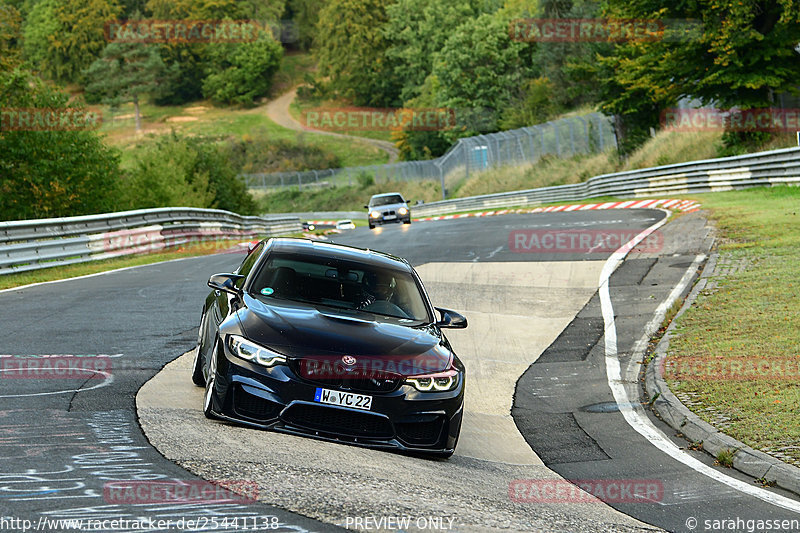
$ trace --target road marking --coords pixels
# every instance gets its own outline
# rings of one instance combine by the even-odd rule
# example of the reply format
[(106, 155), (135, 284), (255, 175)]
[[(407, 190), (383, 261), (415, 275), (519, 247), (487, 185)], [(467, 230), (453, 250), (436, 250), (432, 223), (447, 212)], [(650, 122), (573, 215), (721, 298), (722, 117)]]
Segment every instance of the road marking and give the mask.
[[(747, 495), (788, 510), (800, 513), (800, 502), (788, 498), (751, 485), (720, 472), (684, 452), (650, 421), (641, 405), (637, 405), (633, 408), (620, 410), (627, 423), (638, 433), (667, 455), (691, 468), (697, 472)], [(612, 274), (631, 250), (646, 237), (666, 223), (671, 213), (665, 210), (666, 217), (643, 231), (611, 255), (605, 264), (599, 278), (599, 292), (602, 314), (605, 326), (605, 358), (608, 384), (618, 405), (627, 405), (632, 403), (625, 389), (617, 349), (617, 340), (613, 306), (610, 299), (609, 280)], [(668, 308), (672, 300), (680, 294), (681, 290), (673, 290), (664, 305)], [(679, 285), (688, 283), (691, 278), (684, 276)]]

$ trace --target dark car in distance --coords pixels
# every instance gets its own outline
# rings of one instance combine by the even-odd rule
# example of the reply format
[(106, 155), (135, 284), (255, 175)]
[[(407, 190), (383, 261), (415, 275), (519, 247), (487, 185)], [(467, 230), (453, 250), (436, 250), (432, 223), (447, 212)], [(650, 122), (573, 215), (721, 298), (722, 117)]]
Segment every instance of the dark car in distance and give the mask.
[(441, 329), (466, 327), (467, 319), (455, 312), (433, 307), (416, 272), (407, 261), (389, 254), (329, 243), (280, 238), (260, 242), (248, 255), (235, 273), (214, 274), (207, 283), (214, 289), (205, 301), (192, 373), (194, 384), (205, 387), (204, 415), (259, 428), (341, 442), (448, 457), (454, 452), (460, 431), (464, 399), (464, 368)]

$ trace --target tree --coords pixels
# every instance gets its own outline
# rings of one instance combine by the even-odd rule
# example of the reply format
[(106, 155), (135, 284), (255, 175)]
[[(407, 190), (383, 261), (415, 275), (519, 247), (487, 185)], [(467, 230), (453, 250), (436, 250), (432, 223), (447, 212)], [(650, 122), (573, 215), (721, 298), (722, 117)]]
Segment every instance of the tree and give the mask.
[(343, 97), (351, 100), (355, 105), (378, 106), (392, 106), (397, 104), (399, 82), (392, 74), (390, 66), (385, 57), (388, 42), (381, 29), (387, 19), (385, 8), (391, 1), (381, 0), (329, 0), (320, 12), (314, 50), (320, 69), (320, 76), (329, 76), (331, 86)]
[(382, 31), (389, 45), (386, 51), (387, 58), (391, 63), (394, 74), (402, 83), (399, 99), (404, 102), (420, 95), (421, 88), (426, 78), (431, 73), (434, 55), (442, 48), (455, 27), (456, 28), (466, 20), (477, 16), (477, 11), (468, 0), (441, 0), (433, 3), (428, 0), (400, 0), (386, 7), (388, 19)]
[(82, 82), (81, 74), (101, 53), (106, 44), (105, 29), (107, 23), (117, 18), (122, 11), (116, 0), (42, 0), (33, 7), (24, 28), (24, 47), (27, 59), (44, 74), (56, 80), (64, 82)]
[[(111, 211), (116, 207), (116, 185), (119, 172), (119, 155), (117, 151), (104, 145), (97, 133), (90, 130), (54, 130), (47, 131), (0, 131), (0, 219), (9, 220), (80, 215)], [(68, 108), (82, 109), (80, 102), (70, 101), (67, 95), (51, 88), (27, 71), (18, 68), (8, 73), (0, 72), (0, 111), (7, 113), (14, 109), (35, 108), (60, 113)]]
[(255, 99), (267, 95), (272, 87), (273, 78), (279, 67), (283, 53), (283, 48), (267, 31), (261, 30), (256, 41), (241, 43), (215, 43), (208, 46), (207, 51), (208, 62), (207, 67), (207, 76), (203, 82), (203, 95), (213, 101), (225, 104), (252, 105)]
[(20, 48), (21, 42), (21, 24), (22, 20), (19, 12), (14, 6), (8, 5), (0, 4), (0, 72), (8, 71), (17, 66), (21, 63), (21, 52)]
[(255, 205), (244, 184), (237, 176), (240, 169), (230, 160), (227, 147), (218, 143), (213, 139), (180, 136), (174, 132), (137, 147), (134, 167), (127, 172), (121, 186), (124, 208), (131, 209), (157, 207), (173, 207), (182, 206), (219, 208), (243, 214), (254, 214)]
[(87, 95), (97, 96), (105, 103), (116, 106), (122, 103), (134, 102), (136, 131), (141, 132), (140, 97), (153, 93), (161, 82), (170, 74), (166, 68), (155, 46), (132, 43), (112, 42), (103, 51), (101, 58), (97, 59), (84, 73), (88, 83), (86, 89)]
[(535, 79), (526, 80), (520, 90), (520, 95), (513, 103), (503, 110), (500, 126), (503, 130), (519, 128), (543, 123), (555, 117), (561, 110), (555, 95), (555, 86), (547, 77), (540, 77)]
[(302, 50), (310, 50), (314, 44), (319, 13), (325, 6), (326, 0), (288, 0), (286, 7), (287, 14), (291, 19), (295, 27), (297, 39), (295, 46)]
[[(169, 67), (177, 69), (177, 75), (170, 79), (161, 89), (156, 101), (160, 104), (179, 104), (202, 98), (203, 82), (207, 75), (208, 65), (207, 44), (200, 42), (189, 43), (171, 42), (159, 46), (162, 58)], [(226, 19), (237, 20), (248, 18), (243, 8), (244, 4), (239, 5), (235, 0), (148, 0), (147, 9), (156, 20), (215, 21)]]
[[(455, 30), (435, 58), (432, 73), (439, 81), (440, 87), (436, 96), (437, 104), (455, 110), (457, 116), (466, 116), (471, 124), (465, 124), (459, 131), (455, 130), (449, 135), (451, 139), (469, 134), (496, 129), (497, 114), (512, 101), (518, 88), (533, 74), (531, 56), (532, 48), (529, 44), (512, 40), (508, 31), (508, 20), (503, 16), (484, 14), (474, 19), (469, 19)], [(495, 115), (493, 120), (485, 122), (487, 111)], [(469, 116), (470, 110), (475, 116)], [(483, 123), (474, 123), (475, 119)]]
[[(663, 0), (644, 0), (633, 2), (622, 0), (608, 0), (604, 13), (609, 17), (695, 21), (701, 24), (699, 31), (686, 31), (668, 22), (664, 37), (650, 41), (629, 42), (616, 47), (613, 53), (601, 59), (613, 76), (612, 82), (625, 91), (647, 97), (655, 106), (670, 105), (687, 96), (699, 98), (703, 103), (724, 107), (758, 108), (774, 106), (779, 92), (797, 92), (797, 81), (800, 77), (800, 54), (797, 49), (800, 38), (796, 29), (800, 23), (800, 6), (796, 0), (740, 0), (736, 2), (722, 2), (714, 0), (674, 3)], [(640, 105), (619, 93), (608, 105), (618, 109), (635, 108)]]

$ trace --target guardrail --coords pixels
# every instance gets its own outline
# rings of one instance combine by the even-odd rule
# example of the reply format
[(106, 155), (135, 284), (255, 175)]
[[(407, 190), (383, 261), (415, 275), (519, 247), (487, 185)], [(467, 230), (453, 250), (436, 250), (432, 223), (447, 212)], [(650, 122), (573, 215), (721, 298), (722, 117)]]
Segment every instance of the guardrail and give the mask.
[(606, 196), (625, 198), (649, 197), (668, 194), (674, 195), (721, 191), (758, 186), (770, 186), (780, 184), (800, 184), (800, 147), (744, 155), (684, 163), (597, 176), (582, 183), (485, 195), (433, 202), (413, 207), (412, 212), (415, 217), (420, 217), (487, 208), (500, 208), (516, 206), (534, 206), (547, 203), (576, 201)]
[(299, 218), (282, 216), (273, 218), (247, 217), (220, 210), (192, 208), (164, 208), (65, 218), (0, 222), (0, 275), (15, 272), (21, 272), (139, 253), (151, 252), (195, 242), (234, 238), (253, 239), (303, 231)]

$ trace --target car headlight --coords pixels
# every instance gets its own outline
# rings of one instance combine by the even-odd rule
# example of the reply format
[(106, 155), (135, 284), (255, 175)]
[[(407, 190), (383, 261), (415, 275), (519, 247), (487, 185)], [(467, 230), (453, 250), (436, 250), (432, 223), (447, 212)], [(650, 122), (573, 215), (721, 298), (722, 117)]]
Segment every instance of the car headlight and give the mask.
[(405, 215), (409, 212), (407, 208), (403, 207), (401, 207), (398, 211), (399, 214), (401, 215)]
[(228, 347), (233, 354), (245, 360), (255, 362), (260, 365), (267, 367), (271, 367), (277, 364), (286, 364), (286, 357), (254, 343), (238, 335), (230, 335), (228, 338)]
[(372, 211), (370, 214), (371, 217), (374, 218), (378, 218), (382, 215), (379, 214), (381, 213), (377, 211)]
[(460, 374), (456, 369), (451, 369), (443, 372), (432, 374), (416, 376), (406, 378), (405, 382), (411, 385), (420, 392), (440, 392), (454, 390), (457, 386), (460, 378)]

